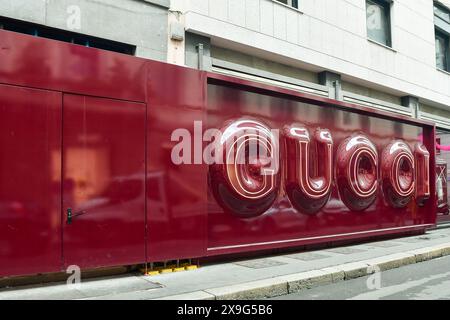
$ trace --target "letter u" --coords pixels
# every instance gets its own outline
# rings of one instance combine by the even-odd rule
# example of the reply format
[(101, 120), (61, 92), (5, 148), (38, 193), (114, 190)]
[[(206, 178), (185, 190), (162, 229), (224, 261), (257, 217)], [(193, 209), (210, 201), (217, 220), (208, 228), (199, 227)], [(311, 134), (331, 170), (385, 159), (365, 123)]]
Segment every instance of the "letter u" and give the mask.
[(333, 140), (329, 130), (319, 128), (315, 130), (312, 140), (308, 130), (303, 125), (296, 124), (284, 127), (285, 147), (287, 156), (285, 160), (287, 173), (286, 186), (287, 194), (293, 206), (302, 213), (310, 214), (314, 214), (321, 210), (326, 204), (330, 196), (333, 174)]

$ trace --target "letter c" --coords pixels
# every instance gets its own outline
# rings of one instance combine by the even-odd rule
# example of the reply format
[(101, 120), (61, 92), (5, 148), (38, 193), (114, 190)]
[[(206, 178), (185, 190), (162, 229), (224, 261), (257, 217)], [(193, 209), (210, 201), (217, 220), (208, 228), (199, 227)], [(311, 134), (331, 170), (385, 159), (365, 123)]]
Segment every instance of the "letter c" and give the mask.
[(354, 211), (361, 211), (365, 210), (372, 205), (376, 198), (378, 183), (378, 154), (375, 145), (364, 135), (358, 134), (343, 141), (338, 148), (336, 162), (336, 176), (339, 193), (342, 200), (347, 207)]
[(415, 173), (414, 156), (409, 146), (403, 140), (396, 140), (387, 145), (382, 154), (382, 163), (381, 172), (382, 176), (384, 197), (391, 206), (395, 208), (403, 208), (410, 202), (415, 190), (414, 179), (415, 181)]

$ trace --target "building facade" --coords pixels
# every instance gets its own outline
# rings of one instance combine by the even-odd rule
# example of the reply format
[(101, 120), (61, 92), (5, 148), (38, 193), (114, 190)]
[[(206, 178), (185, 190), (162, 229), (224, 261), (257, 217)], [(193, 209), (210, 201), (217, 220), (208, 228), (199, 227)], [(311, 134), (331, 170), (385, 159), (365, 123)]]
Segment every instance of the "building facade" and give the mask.
[(53, 38), (78, 44), (112, 50), (143, 57), (269, 83), (299, 91), (432, 121), (437, 124), (440, 158), (449, 165), (440, 181), (445, 186), (450, 178), (450, 153), (445, 146), (450, 146), (450, 0), (181, 0), (5, 0), (0, 3), (0, 28)]

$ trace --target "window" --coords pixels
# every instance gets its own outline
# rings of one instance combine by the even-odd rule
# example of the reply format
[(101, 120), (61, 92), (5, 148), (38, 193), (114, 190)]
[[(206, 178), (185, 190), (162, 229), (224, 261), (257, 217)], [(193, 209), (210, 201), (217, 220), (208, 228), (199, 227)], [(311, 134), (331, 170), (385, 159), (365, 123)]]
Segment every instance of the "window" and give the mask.
[(436, 65), (437, 68), (443, 70), (450, 72), (450, 10), (436, 3), (435, 2), (434, 9), (435, 35)]
[(436, 17), (440, 19), (449, 24), (450, 24), (450, 11), (445, 9), (444, 7), (439, 5), (440, 4), (435, 4), (434, 9), (434, 13)]
[(114, 41), (99, 38), (53, 28), (48, 27), (27, 22), (3, 17), (0, 17), (0, 29), (46, 38), (95, 48), (131, 55), (135, 55), (136, 47), (131, 45)]
[(379, 43), (391, 47), (391, 34), (390, 11), (391, 1), (387, 0), (366, 0), (366, 11), (367, 33), (368, 38)]
[(449, 37), (442, 33), (436, 30), (435, 38), (436, 46), (436, 64), (437, 68), (448, 71), (450, 71), (449, 62)]
[(274, 0), (276, 1), (292, 7), (298, 9), (298, 0)]

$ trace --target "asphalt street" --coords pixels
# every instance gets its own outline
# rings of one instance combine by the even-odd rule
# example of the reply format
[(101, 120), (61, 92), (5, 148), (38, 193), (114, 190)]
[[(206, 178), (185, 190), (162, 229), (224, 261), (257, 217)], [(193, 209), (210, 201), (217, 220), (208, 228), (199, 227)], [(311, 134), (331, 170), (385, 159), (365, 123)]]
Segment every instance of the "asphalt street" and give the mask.
[(356, 300), (450, 300), (450, 256), (442, 258), (415, 264), (379, 273), (374, 275), (302, 291), (298, 293), (274, 298), (278, 300), (341, 300), (345, 299)]

